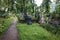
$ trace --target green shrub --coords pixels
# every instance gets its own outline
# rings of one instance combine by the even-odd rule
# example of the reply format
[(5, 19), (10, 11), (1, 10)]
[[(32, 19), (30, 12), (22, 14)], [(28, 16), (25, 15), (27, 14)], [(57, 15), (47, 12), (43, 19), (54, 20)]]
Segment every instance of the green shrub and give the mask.
[(1, 35), (8, 29), (11, 24), (13, 20), (13, 18), (11, 17), (6, 19), (5, 19), (3, 24), (0, 24), (0, 35)]
[(1, 23), (0, 25), (0, 33), (1, 33), (4, 26), (3, 27)]
[(5, 19), (4, 18), (0, 18), (0, 24), (4, 24), (3, 23)]
[(50, 24), (40, 24), (40, 26), (41, 26), (47, 30), (54, 34), (56, 34), (60, 35), (60, 26), (58, 27), (57, 25), (56, 27)]
[(53, 25), (47, 24), (40, 24), (42, 27), (53, 33), (55, 33), (56, 29)]
[(60, 35), (60, 25), (57, 30), (57, 33), (55, 34)]

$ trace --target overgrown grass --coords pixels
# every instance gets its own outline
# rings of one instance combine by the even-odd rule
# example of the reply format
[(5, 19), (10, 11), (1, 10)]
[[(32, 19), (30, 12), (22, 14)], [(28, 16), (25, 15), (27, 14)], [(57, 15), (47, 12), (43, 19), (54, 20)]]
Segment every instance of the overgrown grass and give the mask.
[(48, 31), (57, 36), (58, 39), (60, 40), (60, 26), (59, 25), (57, 26), (49, 24), (40, 24), (40, 26), (44, 28)]
[[(13, 21), (13, 17), (11, 17), (3, 20), (5, 21), (2, 23), (1, 21), (0, 26), (0, 38), (3, 34), (9, 27)], [(0, 20), (2, 20), (1, 18)]]
[(57, 39), (55, 35), (53, 35), (50, 33), (45, 29), (40, 26), (38, 25), (40, 24), (35, 23), (31, 25), (24, 24), (20, 24), (20, 22), (17, 26), (19, 34), (19, 40), (60, 40), (58, 39)]

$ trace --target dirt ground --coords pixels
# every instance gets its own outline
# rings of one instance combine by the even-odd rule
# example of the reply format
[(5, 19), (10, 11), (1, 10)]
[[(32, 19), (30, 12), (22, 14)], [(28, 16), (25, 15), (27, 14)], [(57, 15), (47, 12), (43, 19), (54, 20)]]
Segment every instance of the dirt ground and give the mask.
[(18, 31), (16, 27), (17, 21), (15, 19), (14, 21), (10, 27), (7, 31), (3, 36), (1, 39), (2, 40), (18, 40)]

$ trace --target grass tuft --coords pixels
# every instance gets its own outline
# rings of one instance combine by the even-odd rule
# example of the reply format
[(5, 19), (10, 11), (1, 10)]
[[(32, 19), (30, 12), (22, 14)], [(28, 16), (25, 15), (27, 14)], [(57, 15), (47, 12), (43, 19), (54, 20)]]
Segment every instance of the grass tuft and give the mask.
[(40, 26), (38, 25), (40, 24), (35, 23), (31, 25), (24, 24), (20, 24), (20, 22), (17, 26), (19, 33), (19, 40), (56, 40), (56, 36), (51, 34), (52, 33), (50, 33), (45, 29)]

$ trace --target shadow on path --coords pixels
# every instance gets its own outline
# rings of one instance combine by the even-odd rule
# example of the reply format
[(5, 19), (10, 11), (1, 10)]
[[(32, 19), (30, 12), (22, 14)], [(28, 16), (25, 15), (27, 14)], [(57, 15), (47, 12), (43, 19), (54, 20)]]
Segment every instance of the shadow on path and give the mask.
[(1, 40), (18, 40), (18, 32), (16, 26), (17, 23), (16, 18), (13, 23), (8, 30), (3, 36)]

